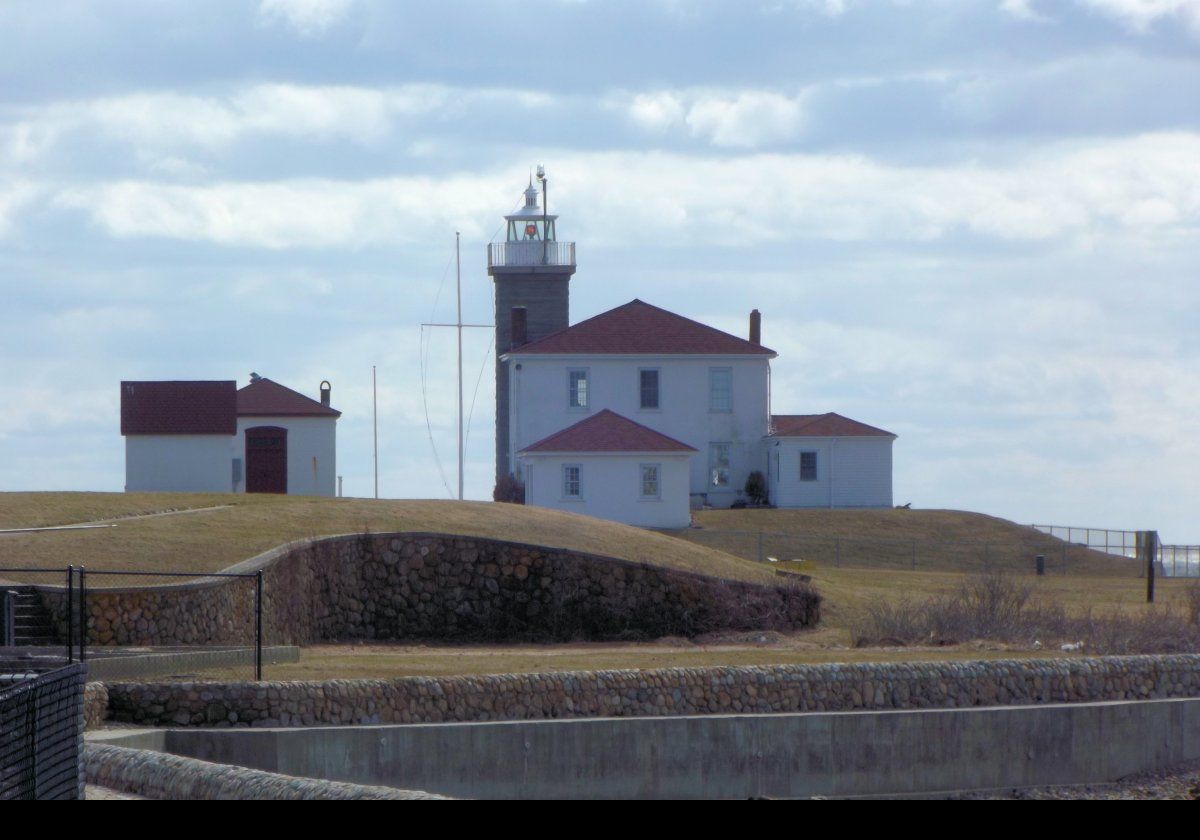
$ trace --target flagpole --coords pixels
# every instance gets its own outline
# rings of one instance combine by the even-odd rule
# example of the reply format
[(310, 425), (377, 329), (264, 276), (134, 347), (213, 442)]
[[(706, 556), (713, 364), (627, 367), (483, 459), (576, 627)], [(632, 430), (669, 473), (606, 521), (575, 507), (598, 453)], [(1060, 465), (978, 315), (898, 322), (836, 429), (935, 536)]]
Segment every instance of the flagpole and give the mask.
[(373, 440), (374, 462), (374, 498), (379, 499), (378, 464), (378, 446), (377, 423), (377, 397), (376, 374), (376, 366), (372, 365), (373, 414)]
[(464, 422), (462, 333), (463, 327), (461, 301), (461, 268), (460, 245), (460, 232), (456, 231), (456, 278), (457, 300), (457, 317), (456, 321), (457, 335), (458, 395), (458, 498), (461, 502), (464, 498)]

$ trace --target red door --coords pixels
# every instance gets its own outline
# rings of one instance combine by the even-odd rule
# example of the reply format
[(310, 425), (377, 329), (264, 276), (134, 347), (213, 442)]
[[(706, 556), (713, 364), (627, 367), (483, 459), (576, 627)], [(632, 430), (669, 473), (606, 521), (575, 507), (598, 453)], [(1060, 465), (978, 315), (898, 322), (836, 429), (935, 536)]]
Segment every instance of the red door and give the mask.
[(245, 436), (246, 491), (250, 493), (287, 493), (287, 430), (279, 427), (264, 426), (246, 429)]

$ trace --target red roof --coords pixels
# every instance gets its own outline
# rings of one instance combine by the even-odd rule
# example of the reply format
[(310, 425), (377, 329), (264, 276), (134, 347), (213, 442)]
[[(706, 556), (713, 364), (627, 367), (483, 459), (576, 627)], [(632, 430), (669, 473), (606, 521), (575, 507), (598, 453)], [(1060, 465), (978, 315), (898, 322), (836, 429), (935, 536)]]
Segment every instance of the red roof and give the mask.
[(121, 381), (121, 435), (194, 434), (209, 434), (232, 435), (236, 434), (236, 381)]
[(694, 448), (608, 410), (604, 409), (580, 422), (522, 449), (521, 453), (540, 452), (696, 452)]
[(749, 355), (776, 356), (775, 351), (636, 299), (631, 302), (512, 350), (510, 355), (531, 354), (626, 354)]
[(827, 437), (896, 436), (892, 433), (831, 412), (817, 415), (772, 415), (772, 437)]
[(341, 412), (266, 378), (260, 378), (236, 392), (237, 416), (317, 416), (340, 417)]

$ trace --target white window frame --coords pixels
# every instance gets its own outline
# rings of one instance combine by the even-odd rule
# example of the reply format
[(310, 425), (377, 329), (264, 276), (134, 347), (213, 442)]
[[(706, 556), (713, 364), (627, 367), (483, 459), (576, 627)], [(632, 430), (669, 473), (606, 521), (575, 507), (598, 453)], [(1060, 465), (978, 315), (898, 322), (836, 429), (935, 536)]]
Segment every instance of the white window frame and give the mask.
[[(709, 442), (709, 457), (707, 483), (709, 488), (727, 489), (733, 487), (732, 464), (732, 442)], [(724, 448), (726, 455), (726, 463), (724, 468), (727, 474), (725, 483), (718, 483), (716, 479), (717, 464), (715, 455), (718, 448)]]
[[(661, 500), (662, 496), (662, 476), (663, 472), (661, 463), (643, 463), (639, 465), (639, 497), (641, 500), (654, 501)], [(647, 482), (646, 473), (647, 468), (655, 471), (653, 480), (655, 491), (652, 495), (646, 493)]]
[[(733, 389), (733, 367), (710, 367), (709, 372), (709, 411), (713, 413), (732, 413), (734, 404)], [(727, 405), (721, 407), (717, 403), (717, 396), (716, 379), (719, 374), (726, 374), (728, 378), (727, 383)]]
[[(573, 367), (567, 369), (567, 409), (573, 411), (588, 411), (590, 402), (590, 368), (584, 367)], [(573, 374), (582, 374), (584, 383), (583, 401), (579, 404), (575, 404), (578, 399), (578, 388), (572, 381)]]
[[(564, 501), (583, 501), (583, 477), (582, 464), (575, 464), (563, 464), (561, 473), (562, 483), (561, 487), (562, 497)], [(576, 476), (574, 482), (576, 486), (577, 493), (573, 495), (569, 493), (570, 480), (568, 478), (568, 470), (576, 470)]]
[[(798, 460), (798, 480), (806, 483), (820, 481), (820, 459), (818, 450), (800, 450)], [(805, 477), (804, 458), (805, 455), (811, 455), (813, 459), (813, 472), (812, 477)]]
[[(660, 367), (638, 367), (637, 385), (639, 408), (640, 411), (661, 411), (662, 405), (662, 373)], [(656, 404), (653, 406), (648, 406), (644, 404), (644, 393), (642, 379), (643, 373), (650, 372), (655, 373), (655, 400)]]

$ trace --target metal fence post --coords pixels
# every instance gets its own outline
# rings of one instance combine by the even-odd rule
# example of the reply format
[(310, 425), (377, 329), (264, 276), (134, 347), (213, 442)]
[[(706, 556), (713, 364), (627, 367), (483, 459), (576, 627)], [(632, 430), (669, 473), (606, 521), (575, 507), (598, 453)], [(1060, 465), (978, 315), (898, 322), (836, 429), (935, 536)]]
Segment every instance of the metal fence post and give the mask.
[(262, 644), (263, 639), (262, 622), (263, 573), (263, 572), (260, 568), (256, 574), (255, 617), (255, 681), (262, 681), (263, 677)]
[(78, 570), (79, 586), (79, 661), (82, 663), (86, 661), (87, 629), (88, 631), (86, 584), (86, 571), (84, 566), (80, 566)]
[(1142, 543), (1147, 562), (1147, 603), (1154, 603), (1155, 595), (1155, 582), (1158, 542), (1158, 534), (1154, 531), (1146, 531)]
[(917, 566), (917, 541), (914, 539), (912, 542), (912, 553), (911, 560), (912, 570), (916, 570)]
[(64, 602), (67, 622), (66, 640), (67, 656), (68, 663), (73, 663), (74, 659), (74, 611), (75, 607), (74, 598), (74, 567), (72, 563), (67, 568), (67, 583)]

